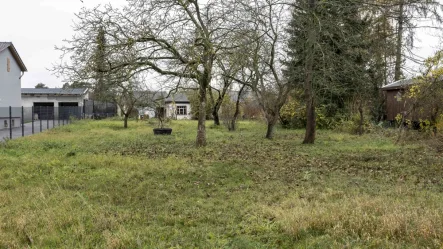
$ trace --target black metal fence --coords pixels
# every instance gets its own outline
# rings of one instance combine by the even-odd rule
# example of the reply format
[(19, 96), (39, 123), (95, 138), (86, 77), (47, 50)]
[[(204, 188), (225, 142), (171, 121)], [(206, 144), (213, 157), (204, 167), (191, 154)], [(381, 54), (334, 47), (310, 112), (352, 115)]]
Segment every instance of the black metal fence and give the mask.
[(97, 103), (86, 101), (84, 106), (62, 106), (58, 107), (48, 106), (18, 107), (0, 107), (0, 140), (5, 139), (10, 139), (27, 136), (60, 126), (63, 126), (69, 124), (74, 120), (85, 119), (95, 119), (115, 116), (117, 113), (117, 109), (115, 105), (107, 103), (108, 104)]
[(84, 108), (83, 110), (85, 114), (85, 118), (91, 118), (98, 119), (110, 117), (115, 116), (117, 113), (117, 105), (113, 103), (103, 102), (91, 100), (85, 100), (84, 103)]

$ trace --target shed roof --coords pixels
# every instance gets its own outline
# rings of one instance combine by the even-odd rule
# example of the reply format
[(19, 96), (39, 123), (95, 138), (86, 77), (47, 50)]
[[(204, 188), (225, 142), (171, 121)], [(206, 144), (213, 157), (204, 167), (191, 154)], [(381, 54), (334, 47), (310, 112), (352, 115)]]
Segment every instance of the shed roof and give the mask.
[(407, 86), (411, 85), (415, 83), (415, 80), (413, 79), (405, 79), (397, 81), (384, 86), (380, 89), (385, 90), (391, 90), (402, 89), (406, 87)]
[(87, 88), (64, 89), (62, 89), (64, 88), (22, 88), (21, 91), (22, 95), (28, 95), (32, 94), (37, 95), (76, 95), (80, 96), (86, 94), (88, 90)]
[(0, 52), (5, 51), (3, 50), (9, 49), (9, 50), (13, 56), (20, 68), (22, 72), (27, 72), (27, 69), (24, 63), (19, 55), (12, 42), (0, 42)]

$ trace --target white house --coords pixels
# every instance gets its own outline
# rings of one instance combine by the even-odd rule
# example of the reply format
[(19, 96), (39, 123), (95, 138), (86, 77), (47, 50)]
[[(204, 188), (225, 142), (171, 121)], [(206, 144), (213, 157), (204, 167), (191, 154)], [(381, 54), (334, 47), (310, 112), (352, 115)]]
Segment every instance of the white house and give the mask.
[(80, 115), (85, 101), (89, 99), (89, 90), (86, 88), (69, 89), (55, 88), (21, 88), (21, 105), (28, 109), (34, 107), (35, 118), (42, 119), (49, 119), (72, 115)]
[(157, 116), (157, 114), (162, 113), (168, 118), (181, 120), (184, 119), (192, 119), (191, 110), (191, 105), (185, 93), (180, 93), (170, 94), (170, 96), (166, 98), (168, 94), (165, 92), (153, 92), (146, 95), (146, 100), (142, 101), (144, 103), (138, 109), (140, 116), (152, 118)]
[[(0, 128), (6, 128), (10, 126), (15, 127), (19, 127), (21, 122), (21, 96), (20, 92), (21, 86), (21, 79), (24, 73), (27, 69), (14, 46), (11, 42), (0, 42)], [(11, 109), (11, 119), (10, 121), (9, 107), (13, 107)]]
[(191, 105), (186, 94), (182, 93), (176, 93), (165, 99), (165, 106), (166, 116), (173, 119), (181, 120), (186, 119), (190, 119), (192, 118), (191, 111)]

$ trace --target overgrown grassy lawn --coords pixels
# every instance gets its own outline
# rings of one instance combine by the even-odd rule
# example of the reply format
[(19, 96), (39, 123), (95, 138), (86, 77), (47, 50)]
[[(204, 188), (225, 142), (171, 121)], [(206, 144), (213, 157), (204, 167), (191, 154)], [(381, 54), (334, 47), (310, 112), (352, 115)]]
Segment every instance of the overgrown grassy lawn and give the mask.
[(395, 145), (392, 138), (383, 134), (370, 134), (362, 137), (320, 130), (316, 145), (301, 145), (304, 131), (278, 130), (273, 141), (262, 139), (266, 128), (262, 123), (241, 122), (239, 131), (231, 133), (221, 128), (207, 128), (208, 146), (202, 149), (195, 148), (196, 123), (192, 121), (173, 122), (173, 136), (154, 136), (152, 132), (153, 124), (131, 122), (128, 130), (121, 129), (122, 121), (82, 121), (74, 124), (33, 136), (0, 144), (0, 248), (276, 248), (420, 248), (439, 248), (443, 246), (443, 162), (441, 155), (421, 144)]

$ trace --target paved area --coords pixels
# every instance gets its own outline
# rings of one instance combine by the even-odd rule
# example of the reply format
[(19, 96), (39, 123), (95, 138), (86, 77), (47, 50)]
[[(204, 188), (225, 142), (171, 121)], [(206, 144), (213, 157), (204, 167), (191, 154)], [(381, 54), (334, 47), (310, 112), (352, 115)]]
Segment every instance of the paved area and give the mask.
[[(32, 123), (26, 123), (23, 128), (21, 127), (12, 128), (12, 139), (20, 138), (20, 137), (24, 136), (28, 136), (42, 132), (55, 127), (66, 125), (68, 124), (68, 120), (54, 120), (56, 121), (50, 120), (36, 120), (33, 125)], [(9, 128), (5, 129), (1, 129), (0, 132), (0, 141), (3, 141), (5, 139), (9, 139), (11, 134), (9, 133), (11, 132)], [(34, 125), (34, 129), (33, 128)]]

